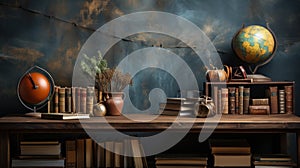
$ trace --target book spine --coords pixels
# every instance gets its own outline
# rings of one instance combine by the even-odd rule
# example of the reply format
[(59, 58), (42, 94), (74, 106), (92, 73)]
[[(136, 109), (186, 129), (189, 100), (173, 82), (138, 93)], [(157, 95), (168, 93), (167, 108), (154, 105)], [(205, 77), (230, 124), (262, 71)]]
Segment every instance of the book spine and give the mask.
[(106, 142), (105, 143), (105, 165), (106, 163), (105, 167), (114, 167), (114, 153), (113, 155), (114, 147), (114, 142), (112, 141), (108, 141)]
[(54, 101), (52, 96), (48, 101), (47, 106), (47, 112), (49, 113), (53, 112), (53, 107)]
[(65, 141), (66, 159), (66, 168), (76, 168), (76, 144), (75, 140), (67, 140)]
[(70, 87), (66, 87), (65, 89), (66, 95), (66, 110), (64, 111), (68, 112), (72, 112), (72, 99), (71, 95), (72, 97), (71, 88)]
[(85, 88), (81, 88), (80, 95), (81, 95), (80, 98), (80, 107), (81, 111), (79, 112), (83, 113), (86, 113), (86, 105), (87, 93), (87, 89)]
[(86, 140), (85, 138), (85, 167), (87, 168), (91, 168), (93, 165), (93, 145), (92, 140), (91, 138), (87, 138)]
[(248, 107), (249, 109), (250, 95), (250, 88), (244, 88), (243, 97), (243, 106), (244, 114), (249, 114)]
[(285, 94), (285, 101), (286, 113), (291, 114), (293, 113), (293, 86), (284, 86)]
[(115, 142), (114, 145), (114, 167), (118, 168), (123, 167), (124, 163), (123, 152), (123, 143), (121, 142)]
[(54, 90), (55, 88), (54, 97), (54, 112), (57, 113), (59, 112), (59, 86), (55, 86)]
[(76, 87), (72, 87), (71, 90), (72, 88), (72, 110), (71, 108), (72, 112), (75, 112), (73, 113), (77, 112), (76, 107)]
[(77, 165), (77, 168), (81, 168), (85, 167), (85, 139), (77, 139), (76, 142), (76, 155), (77, 159), (76, 157), (77, 163), (76, 161)]
[(230, 114), (234, 114), (236, 113), (236, 109), (235, 102), (236, 104), (235, 99), (236, 95), (235, 95), (236, 93), (235, 92), (236, 88), (234, 87), (230, 87), (228, 88), (229, 96), (228, 94), (229, 100), (229, 112)]
[(217, 107), (218, 107), (219, 100), (218, 99), (218, 88), (219, 87), (215, 86), (213, 88), (213, 92), (212, 96), (213, 94), (213, 100), (216, 108)]
[(222, 103), (222, 114), (228, 114), (228, 110), (229, 112), (228, 107), (228, 88), (221, 88)]
[(235, 90), (235, 114), (239, 114), (239, 88), (236, 87)]
[(77, 111), (75, 112), (79, 112), (77, 113), (81, 112), (81, 89), (82, 88), (78, 87), (76, 89), (76, 109)]
[(259, 99), (251, 99), (252, 105), (269, 105), (269, 99), (267, 98), (263, 98)]
[(106, 144), (103, 142), (99, 142), (101, 143), (96, 143), (97, 148), (97, 152), (96, 156), (97, 154), (96, 159), (97, 157), (96, 162), (96, 167), (105, 167), (105, 150), (104, 145)]
[(87, 112), (88, 114), (93, 115), (93, 111), (94, 99), (95, 94), (94, 87), (87, 87), (87, 95), (86, 104), (87, 108), (86, 106)]
[(268, 94), (270, 101), (271, 110), (270, 111), (271, 114), (277, 114), (278, 112), (278, 96), (277, 94), (278, 90), (277, 86), (270, 86), (268, 90)]
[(249, 108), (249, 114), (270, 114), (270, 106), (268, 105), (250, 105)]
[(280, 114), (284, 114), (285, 112), (285, 90), (284, 89), (280, 89), (278, 93), (279, 93), (278, 98), (279, 108), (279, 112)]
[(221, 89), (218, 89), (218, 107), (217, 114), (222, 114), (222, 96)]
[(243, 94), (244, 90), (244, 86), (239, 86), (239, 106), (238, 104), (239, 108), (238, 114), (243, 114), (244, 111), (243, 106), (243, 98), (244, 92)]
[(65, 112), (65, 102), (66, 104), (65, 99), (65, 94), (66, 96), (65, 92), (65, 88), (59, 88), (59, 112), (61, 113)]

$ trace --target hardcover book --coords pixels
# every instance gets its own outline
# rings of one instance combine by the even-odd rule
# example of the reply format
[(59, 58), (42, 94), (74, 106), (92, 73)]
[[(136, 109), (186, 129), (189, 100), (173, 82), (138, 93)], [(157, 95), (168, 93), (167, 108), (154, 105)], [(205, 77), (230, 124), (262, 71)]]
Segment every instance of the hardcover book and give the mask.
[(252, 106), (253, 105), (269, 105), (269, 99), (267, 98), (254, 98), (256, 99), (251, 99)]
[(66, 91), (65, 93), (65, 88), (59, 88), (58, 93), (59, 91), (59, 112), (62, 113), (66, 112), (65, 110), (65, 106), (66, 102), (65, 99), (66, 93), (65, 95)]
[(249, 144), (248, 143), (245, 139), (211, 139), (209, 142), (210, 147), (212, 155), (213, 154), (249, 154), (251, 153), (251, 149)]
[(250, 94), (250, 88), (244, 88), (243, 97), (243, 106), (244, 114), (249, 114), (248, 107), (249, 109)]
[(222, 99), (221, 97), (222, 103), (222, 114), (227, 114), (229, 113), (228, 102), (228, 88), (221, 88), (221, 93)]
[(260, 114), (270, 114), (270, 106), (268, 105), (250, 105), (249, 108), (249, 114), (255, 114), (253, 115)]
[(269, 97), (270, 101), (270, 114), (278, 114), (278, 96), (277, 94), (278, 90), (277, 86), (270, 86), (268, 90), (267, 91), (267, 96)]
[(239, 97), (238, 104), (239, 102), (238, 107), (239, 107), (238, 114), (243, 114), (244, 112), (243, 106), (244, 92), (244, 86), (239, 86), (239, 90), (238, 93)]
[(286, 86), (284, 87), (285, 93), (285, 98), (286, 102), (285, 103), (286, 109), (286, 113), (291, 114), (293, 113), (293, 86)]
[(230, 114), (234, 114), (236, 113), (235, 98), (236, 94), (235, 96), (236, 92), (235, 94), (235, 87), (230, 87), (228, 88), (229, 92), (229, 96), (228, 94), (229, 100), (229, 112)]
[(279, 113), (281, 114), (285, 113), (285, 90), (284, 89), (280, 89), (279, 92), (279, 96), (278, 94), (279, 99), (278, 97), (279, 107)]
[(89, 114), (73, 113), (41, 113), (41, 118), (44, 119), (60, 120), (78, 119), (86, 119), (90, 118), (89, 115)]
[(65, 143), (66, 148), (65, 146), (66, 159), (66, 168), (76, 168), (76, 141), (74, 140), (66, 140)]
[(65, 94), (66, 99), (65, 102), (66, 102), (65, 107), (65, 111), (68, 112), (72, 112), (72, 93), (71, 88), (67, 87), (65, 89), (66, 96)]

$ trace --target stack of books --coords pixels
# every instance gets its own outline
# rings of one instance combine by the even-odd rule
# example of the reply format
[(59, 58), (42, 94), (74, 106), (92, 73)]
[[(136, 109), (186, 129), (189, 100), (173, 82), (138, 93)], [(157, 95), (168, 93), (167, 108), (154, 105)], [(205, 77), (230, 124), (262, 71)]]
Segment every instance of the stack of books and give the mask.
[(199, 98), (167, 98), (167, 99), (166, 103), (160, 103), (159, 108), (159, 114), (163, 115), (178, 116), (191, 116), (195, 115), (195, 104), (201, 99)]
[(61, 146), (60, 142), (56, 141), (21, 141), (20, 144), (20, 155), (15, 158), (12, 159), (12, 168), (23, 167), (64, 167), (65, 163), (65, 159), (61, 156)]
[(165, 155), (160, 155), (155, 158), (155, 164), (157, 168), (206, 168), (207, 166), (207, 162), (208, 158), (206, 157), (195, 155), (188, 155), (180, 154), (182, 155), (170, 154), (163, 154)]
[(251, 105), (249, 107), (249, 113), (252, 114), (270, 114), (270, 110), (269, 99), (267, 98), (255, 98), (251, 99)]
[(209, 143), (210, 147), (213, 158), (213, 163), (214, 167), (250, 167), (251, 165), (251, 150), (250, 146), (245, 139), (213, 139), (209, 141)]
[(253, 164), (255, 168), (269, 168), (273, 167), (290, 168), (297, 167), (297, 164), (293, 162), (292, 158), (288, 155), (284, 154), (257, 154), (253, 156)]

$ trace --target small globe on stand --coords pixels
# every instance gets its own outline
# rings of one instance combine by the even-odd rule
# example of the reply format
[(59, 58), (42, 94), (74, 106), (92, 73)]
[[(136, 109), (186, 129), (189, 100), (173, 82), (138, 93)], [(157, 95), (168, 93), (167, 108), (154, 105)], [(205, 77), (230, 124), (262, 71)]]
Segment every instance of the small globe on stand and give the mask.
[(272, 31), (268, 28), (258, 25), (251, 25), (246, 27), (242, 27), (235, 35), (232, 40), (232, 48), (235, 54), (243, 61), (248, 64), (249, 68), (252, 74), (246, 76), (254, 81), (268, 81), (272, 79), (259, 74), (255, 74), (258, 68), (270, 62), (273, 57), (277, 47), (277, 43), (276, 38)]
[(37, 66), (33, 66), (35, 67), (32, 67), (23, 74), (18, 83), (17, 87), (17, 91), (18, 97), (21, 103), (27, 108), (31, 110), (32, 110), (35, 114), (36, 110), (40, 109), (46, 105), (53, 95), (54, 93), (54, 85), (55, 87), (54, 81), (50, 74), (45, 70), (44, 69)]

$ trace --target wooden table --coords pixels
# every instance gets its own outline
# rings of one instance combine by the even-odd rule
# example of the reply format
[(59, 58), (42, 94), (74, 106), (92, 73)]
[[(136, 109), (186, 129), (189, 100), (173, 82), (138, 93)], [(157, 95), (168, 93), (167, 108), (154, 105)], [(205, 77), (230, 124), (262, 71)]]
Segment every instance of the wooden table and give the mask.
[[(297, 161), (299, 164), (300, 158), (300, 117), (289, 114), (267, 115), (223, 115), (219, 121), (207, 121), (203, 118), (195, 118), (182, 117), (175, 121), (176, 117), (172, 116), (165, 116), (143, 115), (133, 114), (129, 116), (136, 118), (134, 121), (130, 120), (123, 116), (94, 117), (90, 119), (82, 120), (46, 120), (37, 118), (20, 116), (8, 116), (0, 118), (0, 159), (1, 167), (10, 167), (10, 134), (35, 133), (85, 133), (85, 129), (94, 130), (92, 129), (110, 130), (111, 126), (120, 131), (127, 132), (159, 132), (165, 130), (171, 125), (175, 126), (173, 131), (181, 131), (185, 130), (191, 126), (189, 133), (190, 132), (199, 132), (202, 130), (204, 123), (209, 129), (210, 125), (213, 129), (216, 123), (218, 124), (213, 133), (296, 133), (297, 137)], [(154, 120), (149, 120), (154, 117)], [(84, 130), (82, 125), (84, 125)]]

